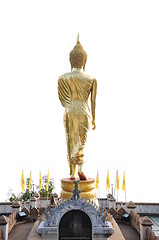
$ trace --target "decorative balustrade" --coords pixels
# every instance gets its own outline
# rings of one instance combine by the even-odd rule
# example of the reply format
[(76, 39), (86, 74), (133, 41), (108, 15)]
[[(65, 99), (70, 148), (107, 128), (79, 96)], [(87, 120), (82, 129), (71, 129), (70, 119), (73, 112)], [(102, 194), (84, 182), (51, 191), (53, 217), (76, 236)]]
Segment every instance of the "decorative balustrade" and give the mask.
[(151, 230), (153, 229), (147, 228), (146, 233), (147, 240), (159, 240), (159, 236), (156, 236), (154, 231)]
[(16, 222), (16, 210), (14, 210), (9, 216), (8, 229), (8, 235), (9, 233), (12, 229), (14, 226)]
[(140, 233), (140, 217), (136, 212), (135, 210), (131, 210), (130, 214), (131, 220), (132, 223), (136, 230)]

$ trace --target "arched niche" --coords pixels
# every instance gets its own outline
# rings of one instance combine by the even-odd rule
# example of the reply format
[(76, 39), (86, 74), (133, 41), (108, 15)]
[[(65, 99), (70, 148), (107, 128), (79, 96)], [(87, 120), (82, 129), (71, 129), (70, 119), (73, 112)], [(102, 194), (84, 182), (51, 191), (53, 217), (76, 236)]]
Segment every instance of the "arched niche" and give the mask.
[(64, 214), (61, 219), (59, 225), (59, 240), (81, 240), (83, 239), (88, 240), (92, 240), (92, 223), (88, 215), (84, 212), (80, 210), (71, 210)]

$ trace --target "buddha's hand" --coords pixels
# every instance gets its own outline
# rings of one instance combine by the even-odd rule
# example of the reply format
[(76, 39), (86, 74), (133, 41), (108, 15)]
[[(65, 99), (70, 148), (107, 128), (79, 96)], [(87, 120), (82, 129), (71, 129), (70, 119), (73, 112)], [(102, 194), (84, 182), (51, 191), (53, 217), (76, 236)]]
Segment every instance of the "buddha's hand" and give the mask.
[(94, 121), (92, 121), (92, 130), (95, 130), (96, 126)]

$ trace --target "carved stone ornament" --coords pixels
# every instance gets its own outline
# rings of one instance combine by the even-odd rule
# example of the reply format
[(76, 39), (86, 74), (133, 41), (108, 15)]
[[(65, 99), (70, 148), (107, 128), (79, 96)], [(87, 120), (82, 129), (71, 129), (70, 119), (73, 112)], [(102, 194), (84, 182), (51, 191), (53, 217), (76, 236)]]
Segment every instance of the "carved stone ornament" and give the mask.
[(47, 227), (53, 227), (58, 226), (61, 219), (64, 214), (71, 210), (79, 210), (83, 211), (90, 217), (92, 224), (92, 226), (96, 227), (107, 226), (107, 222), (106, 220), (107, 216), (107, 212), (106, 212), (103, 207), (100, 211), (99, 205), (98, 207), (94, 202), (89, 199), (88, 200), (83, 198), (81, 200), (80, 196), (80, 192), (78, 188), (78, 181), (74, 181), (75, 183), (75, 188), (73, 192), (73, 196), (71, 200), (71, 198), (61, 201), (58, 202), (57, 206), (56, 206), (52, 208), (49, 205), (49, 209), (45, 211), (45, 221), (44, 226)]
[[(40, 234), (41, 235), (43, 240), (45, 239), (49, 240), (62, 239), (61, 237), (60, 239), (60, 227), (59, 227), (61, 222), (66, 215), (64, 214), (68, 213), (71, 213), (73, 209), (74, 210), (81, 212), (82, 216), (82, 212), (87, 215), (90, 220), (92, 227), (92, 237), (88, 238), (89, 239), (107, 239), (112, 235), (114, 231), (112, 226), (110, 222), (106, 220), (107, 216), (107, 212), (103, 209), (105, 208), (100, 209), (95, 203), (95, 202), (89, 199), (80, 198), (80, 192), (78, 188), (78, 181), (76, 181), (75, 184), (75, 188), (73, 192), (73, 197), (68, 199), (63, 200), (58, 202), (57, 206), (51, 208), (51, 205), (45, 212), (45, 222), (41, 222), (37, 230), (38, 234)], [(82, 236), (78, 237), (74, 236), (73, 238), (67, 238), (65, 239), (83, 239)], [(76, 226), (77, 222), (74, 222), (74, 231)], [(79, 224), (78, 227), (79, 229)]]

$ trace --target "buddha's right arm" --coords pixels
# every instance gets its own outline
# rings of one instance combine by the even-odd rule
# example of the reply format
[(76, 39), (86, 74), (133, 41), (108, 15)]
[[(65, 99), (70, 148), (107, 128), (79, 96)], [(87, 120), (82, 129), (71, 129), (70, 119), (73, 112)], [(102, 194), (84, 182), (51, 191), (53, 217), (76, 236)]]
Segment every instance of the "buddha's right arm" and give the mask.
[(96, 128), (95, 123), (95, 114), (96, 100), (97, 86), (97, 81), (94, 79), (91, 92), (91, 107), (92, 117), (92, 121), (93, 129), (95, 129)]
[(70, 103), (70, 96), (69, 91), (68, 84), (66, 80), (60, 77), (58, 80), (58, 95), (61, 103), (63, 107), (67, 107)]

